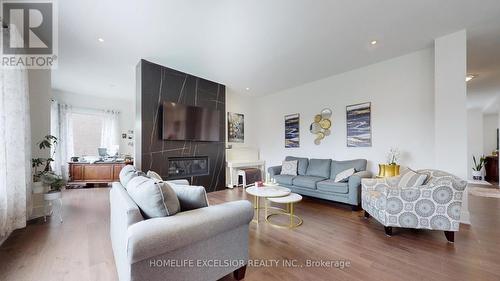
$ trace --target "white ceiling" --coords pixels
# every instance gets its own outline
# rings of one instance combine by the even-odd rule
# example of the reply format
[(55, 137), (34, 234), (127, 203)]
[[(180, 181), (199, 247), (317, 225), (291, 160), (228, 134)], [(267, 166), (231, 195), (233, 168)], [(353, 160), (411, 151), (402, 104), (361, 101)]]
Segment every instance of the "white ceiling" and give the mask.
[(480, 108), (486, 113), (496, 113), (499, 111), (500, 97), (500, 25), (498, 21), (493, 21), (475, 27), (468, 30), (468, 42), (467, 46), (468, 52), (468, 73), (478, 75), (476, 78), (468, 82), (468, 108)]
[[(330, 0), (250, 0), (246, 1), (226, 0), (199, 1), (185, 0), (120, 0), (72, 0), (59, 2), (59, 68), (53, 72), (53, 87), (63, 91), (107, 97), (133, 99), (135, 91), (135, 65), (142, 58), (182, 71), (225, 84), (236, 91), (256, 95), (267, 94), (394, 57), (431, 46), (434, 38), (465, 28), (470, 28), (492, 20), (500, 25), (500, 1), (496, 0)], [(380, 43), (372, 46), (368, 43), (375, 38)], [(97, 42), (101, 36), (105, 41)]]

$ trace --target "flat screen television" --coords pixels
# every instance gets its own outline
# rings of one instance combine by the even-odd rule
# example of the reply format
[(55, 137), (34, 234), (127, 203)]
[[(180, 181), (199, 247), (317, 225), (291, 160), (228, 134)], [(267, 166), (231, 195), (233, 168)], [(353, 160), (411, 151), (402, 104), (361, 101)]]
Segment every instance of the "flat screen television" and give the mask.
[(219, 121), (220, 111), (194, 106), (189, 106), (171, 102), (164, 102), (163, 107), (163, 118), (162, 135), (164, 140), (180, 140), (203, 141), (220, 141), (220, 125)]

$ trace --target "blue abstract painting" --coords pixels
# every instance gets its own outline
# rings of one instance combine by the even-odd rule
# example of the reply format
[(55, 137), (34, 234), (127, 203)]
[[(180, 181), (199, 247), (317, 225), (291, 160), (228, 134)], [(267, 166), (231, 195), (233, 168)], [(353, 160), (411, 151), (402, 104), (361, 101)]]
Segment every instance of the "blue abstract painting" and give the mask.
[(346, 106), (347, 118), (347, 147), (372, 147), (371, 120), (371, 102), (359, 104), (352, 105)]
[(299, 133), (300, 132), (299, 127), (300, 115), (298, 114), (293, 114), (289, 115), (285, 115), (285, 148), (296, 148), (300, 146), (300, 142)]

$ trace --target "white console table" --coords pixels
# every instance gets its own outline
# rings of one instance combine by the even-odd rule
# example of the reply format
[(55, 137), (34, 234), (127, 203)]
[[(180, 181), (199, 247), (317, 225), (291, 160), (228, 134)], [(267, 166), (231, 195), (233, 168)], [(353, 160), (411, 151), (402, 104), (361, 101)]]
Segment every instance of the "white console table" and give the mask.
[(262, 180), (265, 180), (265, 161), (259, 160), (255, 161), (230, 161), (226, 162), (227, 166), (229, 169), (230, 179), (229, 188), (234, 188), (238, 183), (238, 179), (237, 170), (243, 168), (258, 168), (261, 170), (262, 174)]

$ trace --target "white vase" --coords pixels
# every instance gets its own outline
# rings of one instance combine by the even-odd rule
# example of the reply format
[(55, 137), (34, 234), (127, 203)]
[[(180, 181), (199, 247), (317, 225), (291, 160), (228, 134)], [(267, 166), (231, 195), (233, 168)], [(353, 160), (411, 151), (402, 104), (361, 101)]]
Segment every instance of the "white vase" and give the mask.
[(483, 179), (482, 171), (477, 171), (473, 170), (472, 172), (472, 176), (473, 180), (475, 180), (482, 181)]
[(53, 192), (48, 192), (44, 194), (44, 198), (46, 201), (50, 201), (54, 200), (59, 199), (63, 196), (62, 195), (61, 191), (55, 191)]

